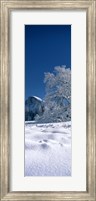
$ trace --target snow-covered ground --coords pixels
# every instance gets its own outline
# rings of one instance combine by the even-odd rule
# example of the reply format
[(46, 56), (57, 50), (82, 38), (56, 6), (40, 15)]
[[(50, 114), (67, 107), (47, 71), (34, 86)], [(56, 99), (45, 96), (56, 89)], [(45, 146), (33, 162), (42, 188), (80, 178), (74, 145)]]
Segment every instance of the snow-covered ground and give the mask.
[(71, 122), (67, 122), (42, 124), (37, 124), (34, 122), (25, 122), (25, 176), (71, 176), (71, 162), (72, 158), (71, 147)]

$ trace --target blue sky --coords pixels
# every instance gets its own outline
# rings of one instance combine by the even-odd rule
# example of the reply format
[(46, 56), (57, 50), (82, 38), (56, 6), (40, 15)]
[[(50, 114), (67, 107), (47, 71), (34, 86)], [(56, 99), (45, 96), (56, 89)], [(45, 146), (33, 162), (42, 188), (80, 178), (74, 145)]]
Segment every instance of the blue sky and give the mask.
[(44, 72), (53, 72), (55, 66), (67, 65), (65, 66), (67, 67), (71, 67), (71, 25), (25, 25), (25, 99), (26, 99), (30, 96), (37, 96), (41, 98), (44, 98), (45, 92), (45, 86), (43, 81), (44, 79)]

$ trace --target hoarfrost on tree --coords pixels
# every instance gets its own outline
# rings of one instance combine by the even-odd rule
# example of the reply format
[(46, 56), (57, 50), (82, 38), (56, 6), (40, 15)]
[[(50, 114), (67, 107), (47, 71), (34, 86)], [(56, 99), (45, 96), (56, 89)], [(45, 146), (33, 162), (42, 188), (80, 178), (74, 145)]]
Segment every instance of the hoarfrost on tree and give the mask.
[(45, 109), (43, 115), (39, 117), (40, 116), (36, 117), (36, 121), (48, 123), (49, 122), (70, 121), (71, 119), (71, 72), (70, 68), (66, 68), (65, 66), (58, 66), (54, 68), (54, 72), (52, 73), (49, 72), (45, 73), (45, 76), (44, 81), (46, 88), (46, 93), (44, 103), (45, 105)]

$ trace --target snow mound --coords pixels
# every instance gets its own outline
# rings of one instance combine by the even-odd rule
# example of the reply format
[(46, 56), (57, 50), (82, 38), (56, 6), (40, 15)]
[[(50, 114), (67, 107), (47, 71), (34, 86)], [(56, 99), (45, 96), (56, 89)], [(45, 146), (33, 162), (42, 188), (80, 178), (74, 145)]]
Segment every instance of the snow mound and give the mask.
[(30, 124), (26, 122), (25, 127), (25, 176), (71, 176), (71, 122), (66, 122), (42, 124), (30, 123)]

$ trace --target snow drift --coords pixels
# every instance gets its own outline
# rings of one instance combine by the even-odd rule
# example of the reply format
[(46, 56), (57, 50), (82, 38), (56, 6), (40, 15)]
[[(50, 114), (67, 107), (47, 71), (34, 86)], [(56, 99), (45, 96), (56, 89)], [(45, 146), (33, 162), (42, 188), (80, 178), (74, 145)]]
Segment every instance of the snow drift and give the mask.
[(71, 122), (66, 122), (41, 124), (36, 124), (36, 122), (25, 122), (25, 176), (71, 176)]

